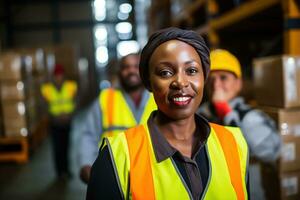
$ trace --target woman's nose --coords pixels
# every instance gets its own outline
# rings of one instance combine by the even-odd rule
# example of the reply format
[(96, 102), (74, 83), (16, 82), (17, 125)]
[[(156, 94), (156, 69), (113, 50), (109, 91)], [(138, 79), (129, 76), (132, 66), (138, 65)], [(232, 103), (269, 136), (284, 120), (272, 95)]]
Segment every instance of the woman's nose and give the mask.
[(187, 78), (183, 75), (178, 75), (177, 77), (176, 75), (176, 79), (172, 82), (172, 87), (179, 89), (181, 89), (188, 86), (189, 83)]

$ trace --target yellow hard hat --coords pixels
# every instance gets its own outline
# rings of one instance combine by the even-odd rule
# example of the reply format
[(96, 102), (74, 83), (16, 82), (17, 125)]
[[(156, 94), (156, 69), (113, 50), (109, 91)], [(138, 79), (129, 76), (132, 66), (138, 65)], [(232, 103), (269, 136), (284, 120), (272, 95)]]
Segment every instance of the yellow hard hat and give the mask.
[(228, 51), (223, 49), (215, 49), (217, 50), (212, 50), (210, 54), (211, 67), (210, 70), (212, 71), (221, 70), (228, 71), (234, 73), (239, 79), (242, 75), (241, 68), (241, 66), (237, 58), (232, 54)]

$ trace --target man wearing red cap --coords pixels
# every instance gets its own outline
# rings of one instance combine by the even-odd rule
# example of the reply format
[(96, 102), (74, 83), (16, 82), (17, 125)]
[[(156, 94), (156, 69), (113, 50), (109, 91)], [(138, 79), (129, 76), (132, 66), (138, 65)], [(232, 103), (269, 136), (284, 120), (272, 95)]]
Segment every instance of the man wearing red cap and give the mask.
[(71, 174), (70, 174), (68, 161), (69, 139), (69, 135), (71, 124), (72, 115), (75, 109), (75, 98), (77, 91), (77, 85), (75, 81), (65, 80), (64, 69), (62, 65), (56, 63), (53, 73), (53, 81), (46, 83), (42, 85), (41, 90), (42, 94), (48, 105), (49, 123), (49, 127), (52, 139), (53, 151), (55, 164), (55, 168), (58, 178), (62, 178), (64, 179), (69, 178)]

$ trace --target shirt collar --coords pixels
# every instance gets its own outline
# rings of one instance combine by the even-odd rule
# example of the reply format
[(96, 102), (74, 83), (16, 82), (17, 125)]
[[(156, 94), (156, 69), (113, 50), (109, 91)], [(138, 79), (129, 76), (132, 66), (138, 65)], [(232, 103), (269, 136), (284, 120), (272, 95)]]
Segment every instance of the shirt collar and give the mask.
[[(169, 143), (160, 131), (158, 127), (154, 122), (154, 117), (158, 111), (154, 111), (150, 116), (147, 122), (154, 151), (157, 162), (160, 162), (168, 158), (173, 156), (179, 150), (177, 150), (169, 144)], [(199, 138), (197, 146), (196, 152), (194, 156), (196, 155), (206, 142), (208, 138), (210, 131), (210, 127), (206, 119), (200, 115), (199, 114), (195, 114), (196, 128), (196, 132), (194, 133), (199, 135), (200, 136), (196, 138)]]

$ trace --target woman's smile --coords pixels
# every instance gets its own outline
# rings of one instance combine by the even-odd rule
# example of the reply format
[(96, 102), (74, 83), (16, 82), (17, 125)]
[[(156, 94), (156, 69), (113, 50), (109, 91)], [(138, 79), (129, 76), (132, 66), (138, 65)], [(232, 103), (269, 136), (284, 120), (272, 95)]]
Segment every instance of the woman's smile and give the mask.
[(175, 105), (173, 106), (181, 107), (182, 107), (182, 108), (186, 106), (191, 102), (192, 98), (192, 96), (187, 94), (174, 94), (176, 95), (172, 95), (169, 97), (169, 101), (173, 104)]

